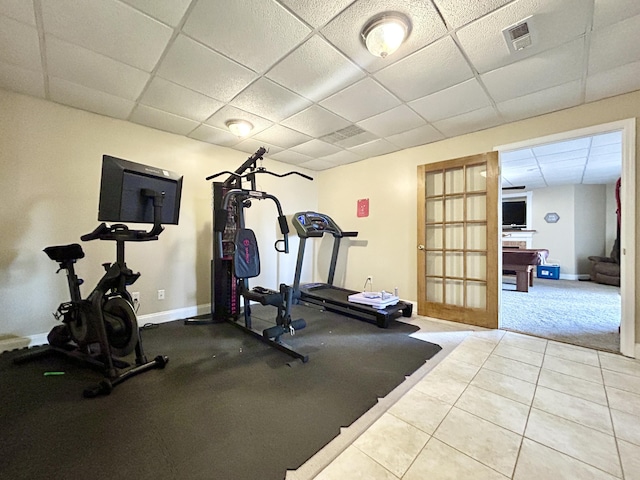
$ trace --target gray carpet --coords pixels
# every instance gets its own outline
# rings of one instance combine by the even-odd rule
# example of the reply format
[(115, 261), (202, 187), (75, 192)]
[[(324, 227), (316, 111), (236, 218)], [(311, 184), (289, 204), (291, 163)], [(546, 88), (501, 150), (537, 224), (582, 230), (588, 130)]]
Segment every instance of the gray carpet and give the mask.
[(534, 286), (529, 288), (529, 293), (515, 291), (515, 278), (505, 277), (502, 286), (502, 328), (580, 346), (619, 353), (620, 338), (619, 331), (621, 314), (620, 288), (591, 282), (542, 279), (534, 279)]

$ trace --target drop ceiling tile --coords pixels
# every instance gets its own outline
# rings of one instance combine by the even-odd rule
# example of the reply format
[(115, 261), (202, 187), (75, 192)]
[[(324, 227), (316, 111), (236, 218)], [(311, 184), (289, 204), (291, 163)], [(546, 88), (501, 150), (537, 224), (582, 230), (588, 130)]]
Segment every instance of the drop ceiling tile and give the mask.
[(608, 0), (595, 0), (593, 24), (594, 31), (626, 19), (635, 15), (640, 14), (640, 3), (636, 0), (618, 0), (614, 1)]
[(151, 76), (148, 73), (112, 59), (95, 52), (55, 38), (50, 36), (47, 40), (47, 62), (49, 75), (55, 76), (86, 87), (93, 90), (97, 90), (130, 100), (136, 100)]
[(556, 48), (481, 75), (481, 79), (487, 88), (488, 92), (497, 103), (533, 93), (577, 80), (582, 79), (584, 51), (584, 41), (580, 39)]
[(320, 159), (314, 159), (309, 161), (299, 165), (299, 166), (310, 170), (317, 171), (327, 170), (336, 166), (330, 162)]
[(274, 0), (237, 0), (221, 3), (216, 0), (199, 0), (191, 12), (183, 28), (185, 33), (227, 56), (257, 72), (264, 71), (303, 40), (312, 30)]
[(1, 62), (36, 71), (41, 71), (42, 69), (38, 34), (36, 29), (33, 27), (9, 18), (0, 15), (0, 60)]
[(429, 122), (432, 122), (455, 116), (485, 107), (491, 105), (490, 99), (485, 92), (476, 79), (471, 79), (459, 84), (413, 101), (408, 104), (413, 109)]
[(400, 105), (400, 101), (372, 78), (366, 78), (320, 102), (322, 106), (352, 122), (357, 122)]
[(394, 152), (401, 148), (383, 139), (378, 139), (371, 142), (348, 149), (350, 151), (365, 158), (369, 158)]
[(281, 124), (293, 129), (299, 131), (316, 138), (328, 134), (346, 127), (350, 125), (347, 121), (324, 109), (316, 105), (314, 105), (281, 122)]
[(425, 125), (425, 121), (409, 108), (405, 105), (401, 105), (391, 110), (382, 113), (357, 123), (358, 126), (381, 137), (389, 136), (417, 128), (421, 126)]
[(255, 74), (250, 70), (234, 62), (198, 43), (180, 34), (171, 46), (158, 71), (159, 76), (218, 100), (225, 102), (230, 100), (254, 80)]
[(590, 75), (615, 68), (623, 65), (640, 61), (640, 42), (630, 40), (636, 38), (640, 29), (640, 14), (632, 17), (601, 30), (594, 32), (591, 37), (588, 70)]
[(501, 155), (502, 165), (505, 168), (516, 170), (521, 170), (523, 171), (531, 169), (538, 169), (538, 165), (535, 158), (528, 158), (516, 160), (511, 160), (503, 161), (502, 157)]
[(302, 2), (298, 0), (280, 0), (280, 3), (286, 6), (306, 22), (316, 28), (323, 25), (355, 0), (306, 0)]
[(532, 148), (534, 154), (538, 157), (548, 155), (558, 154), (566, 152), (570, 154), (574, 152), (589, 148), (591, 142), (589, 137), (583, 137), (585, 138), (580, 138), (540, 145)]
[(588, 75), (587, 80), (585, 98), (585, 102), (591, 102), (610, 97), (619, 95), (637, 90), (640, 90), (640, 61), (639, 61), (593, 75)]
[(509, 151), (500, 152), (500, 159), (502, 163), (508, 163), (521, 160), (534, 159), (533, 151), (527, 147), (526, 149), (522, 149)]
[(319, 160), (325, 161), (334, 166), (347, 164), (356, 162), (362, 160), (363, 158), (362, 156), (356, 153), (346, 150), (342, 150), (342, 151), (329, 155), (320, 158)]
[(549, 88), (533, 93), (495, 104), (501, 114), (506, 122), (512, 122), (572, 107), (580, 104), (582, 89), (580, 80)]
[(499, 125), (503, 122), (492, 107), (486, 107), (481, 109), (461, 115), (433, 123), (433, 126), (441, 132), (447, 137), (453, 137), (490, 128)]
[(623, 132), (619, 131), (612, 132), (596, 135), (592, 137), (592, 147), (598, 147), (610, 145), (621, 144), (622, 140), (622, 133)]
[(256, 140), (264, 141), (283, 148), (290, 148), (308, 141), (312, 139), (308, 136), (296, 131), (280, 125), (274, 125), (253, 136)]
[(224, 105), (222, 102), (208, 97), (199, 93), (163, 79), (159, 77), (154, 77), (148, 86), (140, 99), (140, 103), (164, 111), (186, 118), (194, 120), (199, 122), (203, 122)]
[(467, 0), (434, 0), (434, 2), (450, 28), (458, 28), (491, 12), (511, 1), (512, 0), (484, 0), (481, 2), (471, 2)]
[(377, 80), (402, 100), (409, 101), (425, 96), (460, 83), (473, 77), (473, 73), (467, 62), (451, 37), (448, 36), (374, 74)]
[(423, 145), (438, 141), (446, 138), (431, 125), (423, 125), (423, 126), (394, 135), (386, 137), (386, 140), (402, 148), (408, 148), (416, 146)]
[(240, 142), (241, 140), (227, 130), (224, 130), (204, 124), (199, 126), (188, 135), (191, 138), (216, 145), (225, 146), (232, 146)]
[(618, 143), (613, 143), (597, 146), (593, 142), (589, 153), (589, 157), (593, 157), (610, 154), (616, 154), (621, 157), (622, 148), (621, 141)]
[[(590, 18), (589, 2), (581, 0), (521, 0), (512, 2), (496, 11), (460, 29), (457, 33), (460, 44), (479, 73), (485, 73), (559, 46), (573, 39), (580, 38), (586, 33)], [(532, 34), (533, 45), (512, 54), (507, 46), (502, 30), (526, 18), (532, 14), (535, 29)]]
[(45, 33), (100, 53), (119, 61), (148, 72), (152, 71), (166, 47), (173, 33), (172, 29), (127, 5), (114, 0), (86, 0), (79, 2), (71, 0), (42, 1), (42, 14)]
[(361, 131), (361, 132), (343, 139), (338, 140), (333, 142), (336, 146), (343, 148), (349, 148), (371, 142), (378, 139), (378, 137), (372, 133), (365, 131)]
[(585, 173), (583, 177), (582, 184), (592, 184), (601, 185), (614, 184), (621, 175), (591, 175)]
[(34, 10), (32, 2), (21, 0), (0, 0), (0, 14), (30, 25), (36, 26)]
[(288, 90), (265, 78), (261, 78), (248, 88), (238, 95), (231, 103), (232, 105), (270, 120), (277, 122), (294, 114), (311, 105), (310, 101)]
[(259, 148), (263, 147), (267, 150), (267, 154), (270, 155), (276, 154), (283, 151), (283, 149), (274, 145), (264, 142), (263, 142), (251, 138), (243, 140), (234, 146), (234, 149), (240, 150), (252, 154), (258, 150)]
[(587, 162), (586, 157), (572, 159), (560, 160), (550, 163), (541, 163), (540, 168), (544, 174), (549, 171), (553, 171), (565, 169), (576, 169), (576, 167), (584, 168)]
[(307, 155), (311, 157), (316, 158), (332, 154), (340, 151), (340, 148), (323, 141), (316, 139), (314, 139), (299, 145), (292, 147), (291, 150)]
[(49, 96), (52, 101), (84, 110), (115, 118), (123, 119), (127, 119), (132, 111), (135, 105), (133, 101), (125, 99), (106, 93), (95, 90), (54, 77), (49, 77)]
[(594, 166), (599, 165), (608, 166), (616, 164), (621, 164), (622, 160), (622, 156), (621, 152), (617, 152), (619, 153), (614, 153), (597, 155), (593, 155), (588, 157), (588, 164)]
[(192, 0), (172, 0), (168, 2), (159, 2), (156, 0), (121, 0), (162, 22), (173, 27), (178, 25), (190, 4)]
[(290, 164), (297, 165), (313, 160), (313, 157), (308, 156), (291, 150), (286, 150), (270, 156), (271, 160), (272, 159)]
[[(431, 2), (410, 0), (369, 0), (355, 2), (329, 23), (320, 32), (333, 44), (359, 65), (370, 72), (374, 72), (390, 64), (429, 44), (447, 33), (446, 27)], [(409, 36), (396, 52), (390, 57), (383, 59), (370, 54), (360, 39), (362, 31), (370, 19), (381, 13), (389, 11), (398, 12), (405, 15), (410, 19), (412, 28)]]
[(361, 70), (321, 37), (317, 35), (311, 38), (291, 53), (266, 74), (268, 78), (313, 101), (319, 101), (362, 78), (364, 74)]
[(44, 78), (42, 74), (16, 66), (7, 64), (0, 62), (0, 87), (15, 92), (42, 98), (45, 98), (44, 82)]
[(134, 110), (130, 117), (130, 121), (168, 132), (180, 135), (186, 135), (195, 129), (200, 123), (143, 105), (138, 105)]
[(273, 123), (266, 119), (252, 114), (232, 106), (227, 105), (211, 116), (205, 123), (216, 127), (222, 130), (228, 131), (226, 124), (227, 121), (237, 119), (248, 121), (253, 125), (251, 136), (271, 126)]

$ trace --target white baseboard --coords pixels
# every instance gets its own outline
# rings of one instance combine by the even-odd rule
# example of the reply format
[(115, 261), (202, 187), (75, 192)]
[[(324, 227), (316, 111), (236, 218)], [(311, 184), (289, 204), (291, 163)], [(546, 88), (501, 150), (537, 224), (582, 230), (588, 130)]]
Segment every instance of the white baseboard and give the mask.
[[(146, 324), (156, 324), (168, 322), (210, 313), (210, 304), (201, 305), (143, 315), (138, 316), (138, 325), (141, 327)], [(48, 332), (21, 337), (12, 335), (0, 336), (0, 353), (7, 351), (42, 345), (47, 345), (47, 340)]]

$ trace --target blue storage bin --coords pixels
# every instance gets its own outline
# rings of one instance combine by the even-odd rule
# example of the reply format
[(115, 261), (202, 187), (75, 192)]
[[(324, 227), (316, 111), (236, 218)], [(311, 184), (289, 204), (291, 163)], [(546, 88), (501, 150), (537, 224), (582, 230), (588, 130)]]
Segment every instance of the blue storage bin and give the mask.
[(555, 279), (559, 279), (560, 275), (560, 265), (537, 265), (537, 277), (540, 278)]

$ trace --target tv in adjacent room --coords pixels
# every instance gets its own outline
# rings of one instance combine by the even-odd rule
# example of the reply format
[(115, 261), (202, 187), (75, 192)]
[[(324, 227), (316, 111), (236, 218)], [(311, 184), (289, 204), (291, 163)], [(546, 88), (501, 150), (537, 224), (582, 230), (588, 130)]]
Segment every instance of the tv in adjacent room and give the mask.
[(503, 227), (523, 229), (527, 227), (526, 220), (526, 211), (527, 205), (526, 201), (503, 201), (502, 206), (502, 223)]
[(151, 190), (164, 193), (161, 221), (162, 224), (178, 224), (182, 184), (183, 177), (171, 171), (151, 166), (136, 163), (108, 155), (103, 155), (98, 221), (130, 223), (154, 223), (153, 210), (153, 199), (143, 194), (142, 189)]

